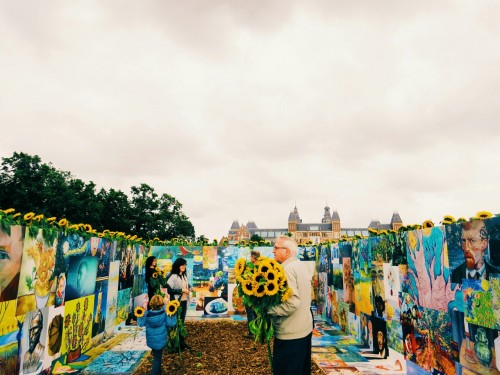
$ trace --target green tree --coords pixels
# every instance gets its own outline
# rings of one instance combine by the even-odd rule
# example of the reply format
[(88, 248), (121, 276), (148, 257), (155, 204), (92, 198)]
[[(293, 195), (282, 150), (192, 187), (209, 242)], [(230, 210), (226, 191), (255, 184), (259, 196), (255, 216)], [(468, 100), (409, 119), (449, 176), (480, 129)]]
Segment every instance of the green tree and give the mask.
[(168, 194), (159, 195), (147, 184), (131, 187), (132, 195), (130, 199), (121, 191), (112, 189), (108, 191), (101, 189), (97, 194), (96, 186), (92, 181), (87, 183), (73, 176), (68, 172), (58, 170), (50, 164), (43, 164), (40, 157), (16, 152), (9, 158), (3, 157), (0, 172), (0, 209), (13, 208), (22, 213), (33, 212), (50, 217), (65, 218), (74, 223), (85, 223), (100, 231), (107, 229), (136, 235), (146, 240), (156, 237), (166, 240), (176, 237), (182, 237), (190, 240), (194, 239), (194, 227), (182, 210), (182, 204)]

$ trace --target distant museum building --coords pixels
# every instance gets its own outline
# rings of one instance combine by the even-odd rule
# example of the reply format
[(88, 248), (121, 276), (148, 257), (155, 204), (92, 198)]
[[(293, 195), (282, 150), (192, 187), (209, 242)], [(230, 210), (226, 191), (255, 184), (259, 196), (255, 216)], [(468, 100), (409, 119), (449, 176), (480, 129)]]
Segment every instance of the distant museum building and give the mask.
[(372, 220), (367, 228), (342, 228), (340, 218), (336, 210), (330, 213), (330, 207), (326, 206), (320, 223), (303, 223), (296, 206), (290, 213), (288, 219), (288, 228), (270, 228), (264, 229), (258, 228), (254, 221), (249, 221), (246, 225), (242, 224), (240, 225), (237, 220), (233, 221), (227, 237), (229, 244), (237, 243), (242, 240), (249, 241), (252, 235), (257, 235), (266, 240), (273, 242), (278, 236), (290, 233), (296, 239), (299, 244), (309, 241), (316, 244), (329, 240), (340, 239), (345, 235), (348, 237), (352, 237), (356, 235), (368, 236), (368, 228), (379, 230), (398, 230), (403, 224), (402, 220), (397, 212), (393, 213), (390, 223), (386, 224), (382, 224), (377, 220)]

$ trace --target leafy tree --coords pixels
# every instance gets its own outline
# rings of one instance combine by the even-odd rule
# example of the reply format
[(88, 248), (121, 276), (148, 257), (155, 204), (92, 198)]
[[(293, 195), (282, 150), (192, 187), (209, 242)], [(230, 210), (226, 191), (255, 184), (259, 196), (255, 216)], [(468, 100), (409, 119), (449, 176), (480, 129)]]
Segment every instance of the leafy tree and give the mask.
[(58, 170), (50, 164), (43, 164), (40, 157), (16, 152), (9, 158), (2, 158), (0, 173), (0, 209), (14, 208), (19, 212), (33, 212), (50, 217), (65, 218), (74, 223), (89, 223), (94, 229), (101, 230), (107, 229), (136, 235), (146, 240), (157, 237), (163, 240), (179, 237), (192, 240), (195, 233), (193, 225), (182, 211), (182, 204), (173, 197), (167, 194), (158, 195), (153, 188), (144, 183), (131, 188), (132, 195), (130, 199), (121, 191), (112, 189), (96, 191), (96, 186), (92, 181), (87, 183), (74, 177), (68, 172)]

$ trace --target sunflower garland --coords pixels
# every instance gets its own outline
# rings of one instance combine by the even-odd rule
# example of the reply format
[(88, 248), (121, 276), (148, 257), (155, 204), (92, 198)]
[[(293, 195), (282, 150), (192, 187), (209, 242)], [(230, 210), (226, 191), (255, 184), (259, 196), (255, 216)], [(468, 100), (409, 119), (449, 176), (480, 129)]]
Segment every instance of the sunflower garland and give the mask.
[(272, 366), (272, 359), (270, 347), (270, 341), (274, 334), (274, 330), (271, 318), (267, 313), (270, 308), (276, 306), (289, 299), (293, 292), (293, 290), (287, 286), (287, 282), (283, 267), (274, 259), (260, 256), (255, 264), (242, 258), (238, 259), (234, 269), (238, 291), (244, 305), (251, 308), (255, 311), (256, 317), (249, 325), (250, 329), (254, 336), (256, 343), (267, 344), (269, 360)]

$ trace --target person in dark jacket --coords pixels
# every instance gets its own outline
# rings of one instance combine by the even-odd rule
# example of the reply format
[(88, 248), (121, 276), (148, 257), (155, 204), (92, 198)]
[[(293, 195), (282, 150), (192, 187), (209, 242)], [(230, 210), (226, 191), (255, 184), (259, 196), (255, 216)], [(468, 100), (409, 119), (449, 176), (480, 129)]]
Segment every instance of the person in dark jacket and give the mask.
[[(157, 258), (154, 256), (150, 256), (146, 259), (145, 266), (145, 281), (147, 285), (148, 293), (148, 298), (150, 302), (152, 298), (156, 293), (156, 289), (151, 283), (152, 273), (156, 272)], [(148, 306), (148, 311), (150, 308), (148, 304)]]
[(150, 309), (141, 317), (136, 320), (139, 327), (146, 326), (146, 340), (147, 344), (152, 350), (153, 358), (152, 375), (157, 375), (161, 374), (161, 367), (163, 351), (167, 343), (167, 315), (163, 297), (159, 295), (154, 295), (149, 302)]

